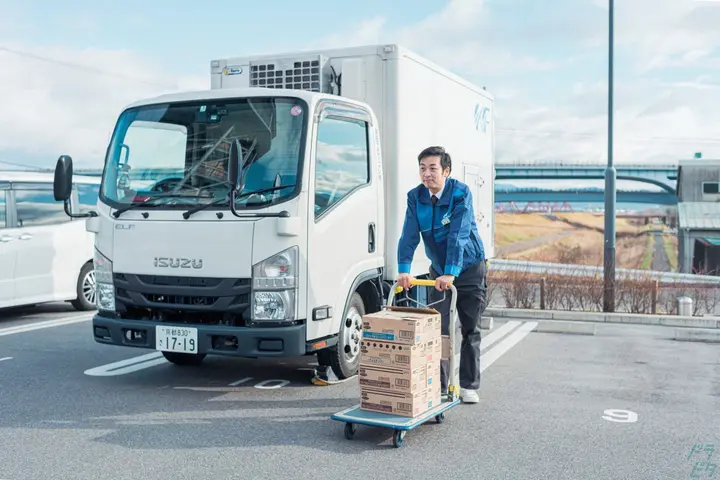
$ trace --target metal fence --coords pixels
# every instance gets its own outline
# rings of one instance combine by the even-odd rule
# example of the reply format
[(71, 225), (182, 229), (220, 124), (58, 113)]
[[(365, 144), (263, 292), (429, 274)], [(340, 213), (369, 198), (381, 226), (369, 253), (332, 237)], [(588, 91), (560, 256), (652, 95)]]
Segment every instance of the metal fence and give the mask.
[[(490, 269), (498, 271), (515, 271), (541, 275), (556, 275), (586, 277), (603, 277), (603, 267), (599, 267), (584, 265), (573, 265), (556, 263), (501, 259), (490, 260)], [(643, 278), (657, 280), (661, 283), (711, 283), (720, 284), (720, 276), (699, 275), (657, 271), (616, 268), (616, 276), (630, 278)]]

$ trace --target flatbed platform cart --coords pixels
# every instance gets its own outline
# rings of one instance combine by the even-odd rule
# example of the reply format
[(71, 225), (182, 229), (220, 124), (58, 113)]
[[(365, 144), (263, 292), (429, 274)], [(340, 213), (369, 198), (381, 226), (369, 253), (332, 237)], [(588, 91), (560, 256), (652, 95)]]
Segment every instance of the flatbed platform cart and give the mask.
[[(352, 439), (356, 431), (357, 425), (365, 425), (375, 427), (394, 429), (393, 444), (396, 449), (402, 446), (406, 433), (434, 418), (437, 423), (443, 423), (446, 411), (460, 403), (459, 390), (459, 379), (455, 367), (457, 347), (455, 335), (456, 329), (452, 327), (453, 321), (449, 329), (451, 350), (449, 361), (449, 369), (448, 392), (442, 396), (440, 404), (413, 418), (383, 413), (361, 410), (360, 404), (331, 415), (331, 419), (338, 421), (345, 422), (344, 434), (347, 439)], [(451, 296), (450, 319), (455, 319), (456, 313), (457, 292), (454, 285), (450, 285)], [(404, 290), (395, 283), (389, 294), (387, 306), (393, 306), (396, 294)], [(416, 279), (411, 284), (417, 286), (434, 287), (436, 281)], [(427, 308), (445, 299), (426, 305), (408, 297), (406, 292), (407, 300), (415, 303), (422, 307)]]

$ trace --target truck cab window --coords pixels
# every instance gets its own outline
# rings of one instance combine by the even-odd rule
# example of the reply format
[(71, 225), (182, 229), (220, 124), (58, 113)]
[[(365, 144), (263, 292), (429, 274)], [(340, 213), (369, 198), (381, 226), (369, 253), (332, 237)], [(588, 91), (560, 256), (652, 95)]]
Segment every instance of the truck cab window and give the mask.
[(320, 217), (328, 210), (348, 196), (357, 188), (369, 183), (370, 175), (370, 163), (368, 141), (368, 130), (367, 123), (355, 120), (327, 118), (319, 124), (316, 152), (315, 179), (315, 218)]

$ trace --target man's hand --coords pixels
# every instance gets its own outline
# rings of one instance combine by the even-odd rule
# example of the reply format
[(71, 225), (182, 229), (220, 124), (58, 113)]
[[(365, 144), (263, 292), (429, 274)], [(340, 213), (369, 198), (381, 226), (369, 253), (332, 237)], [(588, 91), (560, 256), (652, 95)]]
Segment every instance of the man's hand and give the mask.
[(449, 290), (450, 284), (454, 281), (455, 277), (451, 275), (444, 275), (436, 278), (435, 286), (436, 290), (440, 291)]
[(398, 284), (398, 286), (402, 287), (406, 291), (410, 289), (411, 287), (411, 283), (414, 279), (410, 274), (404, 273), (400, 273), (402, 274), (399, 274), (396, 280)]

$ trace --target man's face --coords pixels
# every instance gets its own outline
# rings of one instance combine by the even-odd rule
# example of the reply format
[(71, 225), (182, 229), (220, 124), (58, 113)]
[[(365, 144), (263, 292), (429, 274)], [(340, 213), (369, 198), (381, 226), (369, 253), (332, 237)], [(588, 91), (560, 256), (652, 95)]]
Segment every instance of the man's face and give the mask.
[(425, 158), (420, 161), (420, 172), (421, 182), (430, 190), (434, 192), (438, 191), (443, 187), (445, 180), (449, 174), (449, 168), (447, 168), (443, 171), (441, 164), (441, 160), (440, 156), (433, 156)]

